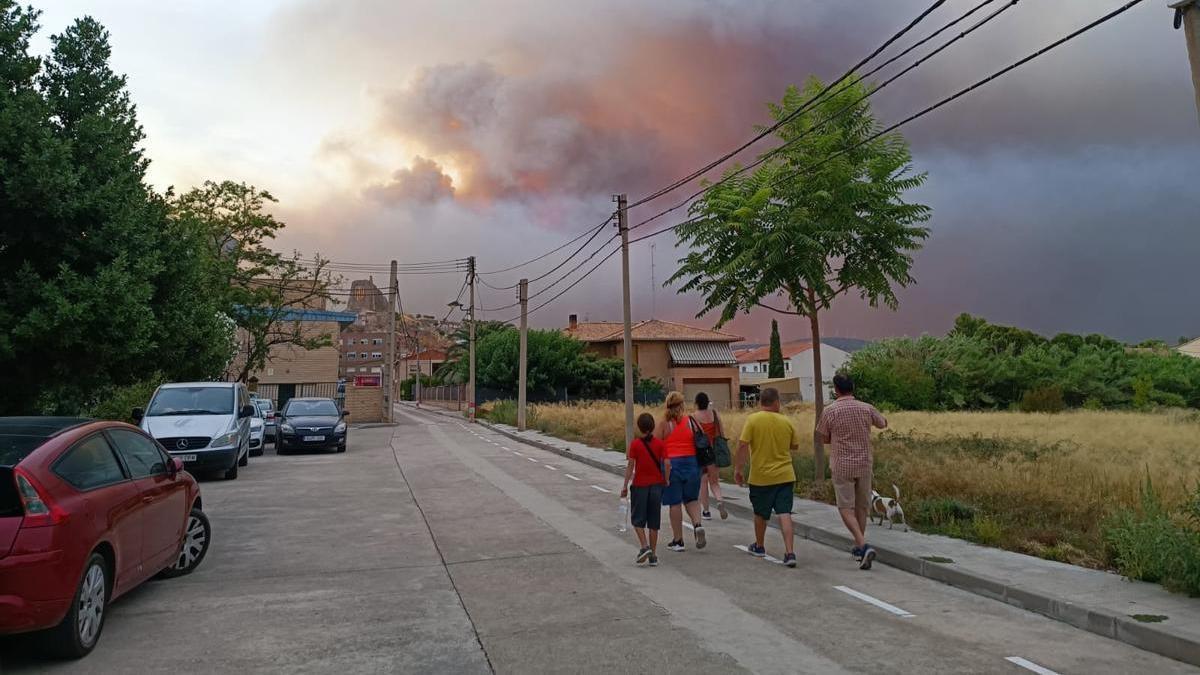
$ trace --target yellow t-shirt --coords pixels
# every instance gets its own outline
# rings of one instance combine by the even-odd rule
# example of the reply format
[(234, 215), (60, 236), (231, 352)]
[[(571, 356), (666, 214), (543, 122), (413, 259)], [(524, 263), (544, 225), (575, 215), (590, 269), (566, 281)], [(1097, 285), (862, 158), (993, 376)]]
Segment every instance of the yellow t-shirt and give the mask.
[(760, 411), (749, 415), (742, 429), (740, 440), (750, 444), (751, 466), (748, 482), (752, 485), (765, 486), (796, 481), (790, 449), (796, 443), (795, 430), (790, 420), (782, 414), (770, 411)]

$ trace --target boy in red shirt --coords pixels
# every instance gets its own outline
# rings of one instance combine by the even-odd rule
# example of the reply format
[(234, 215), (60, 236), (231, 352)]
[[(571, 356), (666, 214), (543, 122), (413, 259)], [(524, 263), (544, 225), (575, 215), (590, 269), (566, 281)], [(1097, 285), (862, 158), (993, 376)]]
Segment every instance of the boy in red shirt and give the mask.
[[(631, 503), (631, 521), (640, 545), (635, 563), (647, 563), (651, 566), (658, 566), (656, 551), (659, 531), (661, 523), (662, 491), (667, 482), (665, 476), (670, 475), (670, 460), (665, 458), (666, 450), (664, 442), (654, 436), (655, 421), (652, 415), (643, 412), (636, 422), (642, 436), (633, 440), (627, 452), (627, 464), (624, 483), (620, 495), (623, 499), (629, 495)], [(630, 484), (632, 477), (632, 495), (630, 496)]]

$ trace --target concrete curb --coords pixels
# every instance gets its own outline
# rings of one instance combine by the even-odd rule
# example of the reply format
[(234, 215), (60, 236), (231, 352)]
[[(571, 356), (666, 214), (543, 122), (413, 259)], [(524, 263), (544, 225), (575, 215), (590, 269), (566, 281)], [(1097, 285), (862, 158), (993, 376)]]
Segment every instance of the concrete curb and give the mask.
[[(1126, 616), (1086, 607), (1042, 593), (1021, 588), (979, 573), (956, 568), (951, 564), (934, 563), (909, 554), (876, 546), (880, 563), (1057, 620), (1098, 635), (1123, 642), (1132, 646), (1193, 665), (1200, 666), (1200, 642), (1164, 631), (1151, 624), (1140, 623)], [(526, 438), (477, 418), (477, 423), (512, 440), (548, 451), (619, 476), (623, 476), (624, 462), (606, 463), (539, 440)], [(853, 543), (847, 535), (797, 521), (795, 525), (795, 532), (807, 539), (842, 550), (849, 550)], [(744, 504), (726, 502), (729, 508), (743, 516), (752, 516), (752, 510)], [(432, 412), (465, 421), (461, 416), (435, 409), (421, 408)]]

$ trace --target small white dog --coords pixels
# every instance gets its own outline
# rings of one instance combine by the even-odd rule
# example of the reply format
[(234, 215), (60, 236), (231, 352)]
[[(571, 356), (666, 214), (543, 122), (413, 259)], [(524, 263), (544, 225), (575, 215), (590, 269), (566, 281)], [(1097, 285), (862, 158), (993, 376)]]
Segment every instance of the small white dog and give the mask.
[(904, 525), (904, 530), (908, 531), (908, 524), (900, 502), (900, 491), (894, 483), (893, 488), (896, 495), (895, 499), (882, 496), (876, 491), (872, 489), (871, 516), (872, 523), (877, 516), (881, 527), (885, 519), (891, 530), (895, 522), (899, 522)]

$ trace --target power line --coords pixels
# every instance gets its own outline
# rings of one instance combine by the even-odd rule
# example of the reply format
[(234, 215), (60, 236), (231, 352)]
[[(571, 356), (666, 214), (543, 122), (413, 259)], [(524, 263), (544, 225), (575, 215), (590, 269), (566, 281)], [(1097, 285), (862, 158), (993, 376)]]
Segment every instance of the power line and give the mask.
[[(781, 180), (794, 180), (843, 154), (850, 152), (934, 111), (1026, 64), (1070, 41), (1121, 15), (1145, 0), (1130, 0), (1130, 1), (1088, 24), (998, 71), (951, 95), (889, 126), (855, 145), (832, 154), (820, 162), (804, 169), (781, 176)], [(619, 251), (620, 246), (611, 251), (593, 267), (561, 291), (528, 312), (532, 313), (554, 301), (573, 288), (593, 273), (605, 262)], [(700, 221), (698, 216), (630, 240), (630, 245), (672, 231), (683, 225)], [(654, 216), (633, 227), (639, 227), (660, 216)], [(567, 273), (568, 275), (580, 268), (582, 264)], [(517, 319), (508, 319), (508, 323)]]
[(675, 190), (721, 164), (777, 130), (812, 105), (833, 87), (838, 85), (850, 77), (857, 71), (918, 25), (929, 15), (944, 4), (946, 0), (936, 0), (935, 2), (866, 57), (850, 68), (832, 83), (796, 110), (769, 126), (735, 149), (724, 154), (703, 167), (675, 181), (669, 185), (631, 203), (627, 208), (632, 208), (646, 203)]
[[(1007, 0), (1006, 4), (942, 44), (926, 55), (917, 59), (907, 67), (819, 122), (778, 147), (771, 149), (753, 162), (730, 173), (691, 194), (679, 202), (643, 220), (630, 228), (631, 230), (658, 219), (689, 204), (696, 198), (775, 157), (785, 149), (797, 143), (853, 109), (859, 104), (925, 63), (1016, 5), (1020, 0)], [(986, 0), (979, 4), (867, 74), (865, 77), (875, 73), (957, 24), (968, 18), (980, 9), (996, 0)], [(849, 88), (848, 84), (836, 93), (841, 93)], [(803, 106), (789, 116), (803, 111)], [(828, 87), (822, 90), (821, 95), (829, 91)]]
[(536, 257), (515, 265), (501, 269), (482, 272), (477, 272), (477, 275), (493, 275), (515, 270), (541, 260), (567, 247), (592, 233), (603, 229), (606, 225), (610, 223), (616, 214), (610, 214), (605, 221), (594, 227), (586, 230), (570, 240), (559, 246)]

